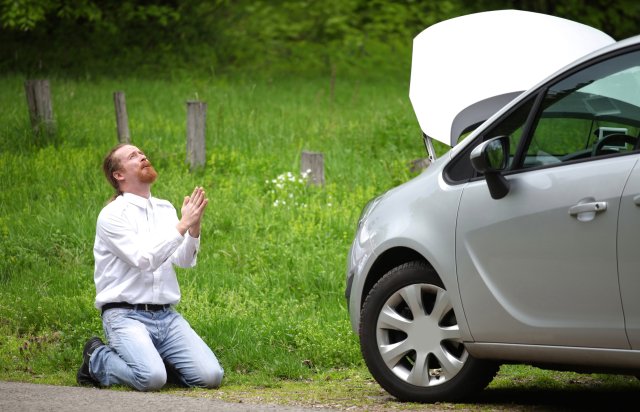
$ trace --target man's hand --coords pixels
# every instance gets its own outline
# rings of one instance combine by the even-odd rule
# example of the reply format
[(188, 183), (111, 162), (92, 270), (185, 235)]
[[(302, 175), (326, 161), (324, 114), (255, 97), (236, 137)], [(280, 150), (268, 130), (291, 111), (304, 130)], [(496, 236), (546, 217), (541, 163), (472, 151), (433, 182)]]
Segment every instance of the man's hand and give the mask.
[(200, 234), (201, 221), (205, 210), (208, 204), (208, 200), (202, 187), (196, 187), (191, 196), (185, 196), (181, 210), (181, 218), (176, 227), (179, 232), (183, 235), (188, 231), (192, 237), (198, 237)]

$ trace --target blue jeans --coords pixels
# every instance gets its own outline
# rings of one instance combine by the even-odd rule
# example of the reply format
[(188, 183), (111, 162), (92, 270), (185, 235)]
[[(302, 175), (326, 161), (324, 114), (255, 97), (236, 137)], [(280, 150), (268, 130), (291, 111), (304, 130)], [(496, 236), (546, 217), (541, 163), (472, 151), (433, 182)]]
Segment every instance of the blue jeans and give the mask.
[(172, 308), (158, 311), (148, 311), (116, 308), (105, 311), (102, 316), (103, 326), (108, 344), (95, 350), (91, 356), (89, 368), (92, 375), (103, 387), (117, 384), (129, 386), (141, 391), (157, 390), (164, 386), (167, 381), (167, 368), (174, 372), (181, 384), (192, 387), (217, 388), (221, 383), (224, 371), (213, 352), (191, 327), (185, 319)]

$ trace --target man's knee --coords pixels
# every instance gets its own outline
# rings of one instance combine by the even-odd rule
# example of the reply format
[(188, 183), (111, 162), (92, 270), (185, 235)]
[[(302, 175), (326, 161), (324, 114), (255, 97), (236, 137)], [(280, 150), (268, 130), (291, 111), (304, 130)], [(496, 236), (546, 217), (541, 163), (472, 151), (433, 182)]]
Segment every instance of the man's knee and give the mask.
[(224, 372), (222, 368), (218, 366), (217, 368), (213, 368), (208, 371), (203, 378), (204, 384), (203, 386), (211, 389), (218, 388), (221, 384), (223, 378)]
[(136, 373), (136, 378), (134, 384), (135, 388), (140, 391), (155, 391), (161, 389), (166, 384), (167, 380), (167, 375), (166, 370), (162, 367), (155, 367), (148, 371)]
[(212, 389), (218, 388), (221, 384), (223, 378), (224, 372), (222, 368), (218, 365), (205, 369), (198, 371), (197, 376), (193, 377), (196, 378), (191, 382), (187, 382), (188, 386), (196, 387)]

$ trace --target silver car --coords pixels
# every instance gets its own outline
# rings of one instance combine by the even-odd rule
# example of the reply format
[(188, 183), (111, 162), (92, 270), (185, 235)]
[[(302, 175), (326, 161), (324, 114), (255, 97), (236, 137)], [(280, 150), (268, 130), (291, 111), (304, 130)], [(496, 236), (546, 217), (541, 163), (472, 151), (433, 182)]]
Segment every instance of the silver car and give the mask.
[[(489, 385), (502, 363), (522, 363), (553, 369), (640, 375), (640, 151), (640, 36), (617, 42), (597, 30), (562, 19), (525, 12), (501, 11), (465, 16), (432, 26), (415, 38), (410, 96), (433, 163), (418, 176), (370, 201), (363, 210), (348, 257), (346, 294), (353, 331), (359, 335), (362, 354), (372, 375), (383, 388), (400, 400), (426, 402), (461, 400)], [(495, 38), (486, 38), (487, 27), (515, 42), (511, 45), (495, 45)], [(446, 154), (436, 159), (432, 138), (453, 146)], [(473, 61), (463, 47), (473, 48), (486, 45)], [(541, 26), (549, 39), (539, 40)], [(466, 71), (471, 79), (455, 78)], [(447, 70), (449, 62), (460, 70)]]

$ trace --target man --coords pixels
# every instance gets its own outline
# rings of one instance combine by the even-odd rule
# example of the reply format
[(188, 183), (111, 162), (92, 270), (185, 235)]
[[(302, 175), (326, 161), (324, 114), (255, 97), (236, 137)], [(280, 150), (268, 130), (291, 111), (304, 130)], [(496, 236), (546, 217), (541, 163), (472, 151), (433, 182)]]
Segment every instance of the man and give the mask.
[(195, 265), (200, 241), (201, 221), (208, 202), (203, 189), (197, 186), (191, 195), (184, 198), (180, 219), (171, 203), (151, 196), (151, 186), (157, 177), (157, 173), (143, 152), (133, 145), (121, 144), (114, 147), (104, 159), (103, 170), (107, 179), (117, 193), (98, 215), (94, 247), (96, 296), (95, 305), (101, 311), (104, 330), (108, 344), (96, 337), (89, 339), (84, 347), (82, 364), (77, 374), (77, 382), (83, 385), (106, 386), (117, 384), (129, 386), (141, 391), (158, 390), (167, 382), (167, 372), (185, 386), (212, 388), (219, 387), (223, 377), (223, 370), (213, 352), (174, 308), (181, 298), (174, 266), (191, 267)]

